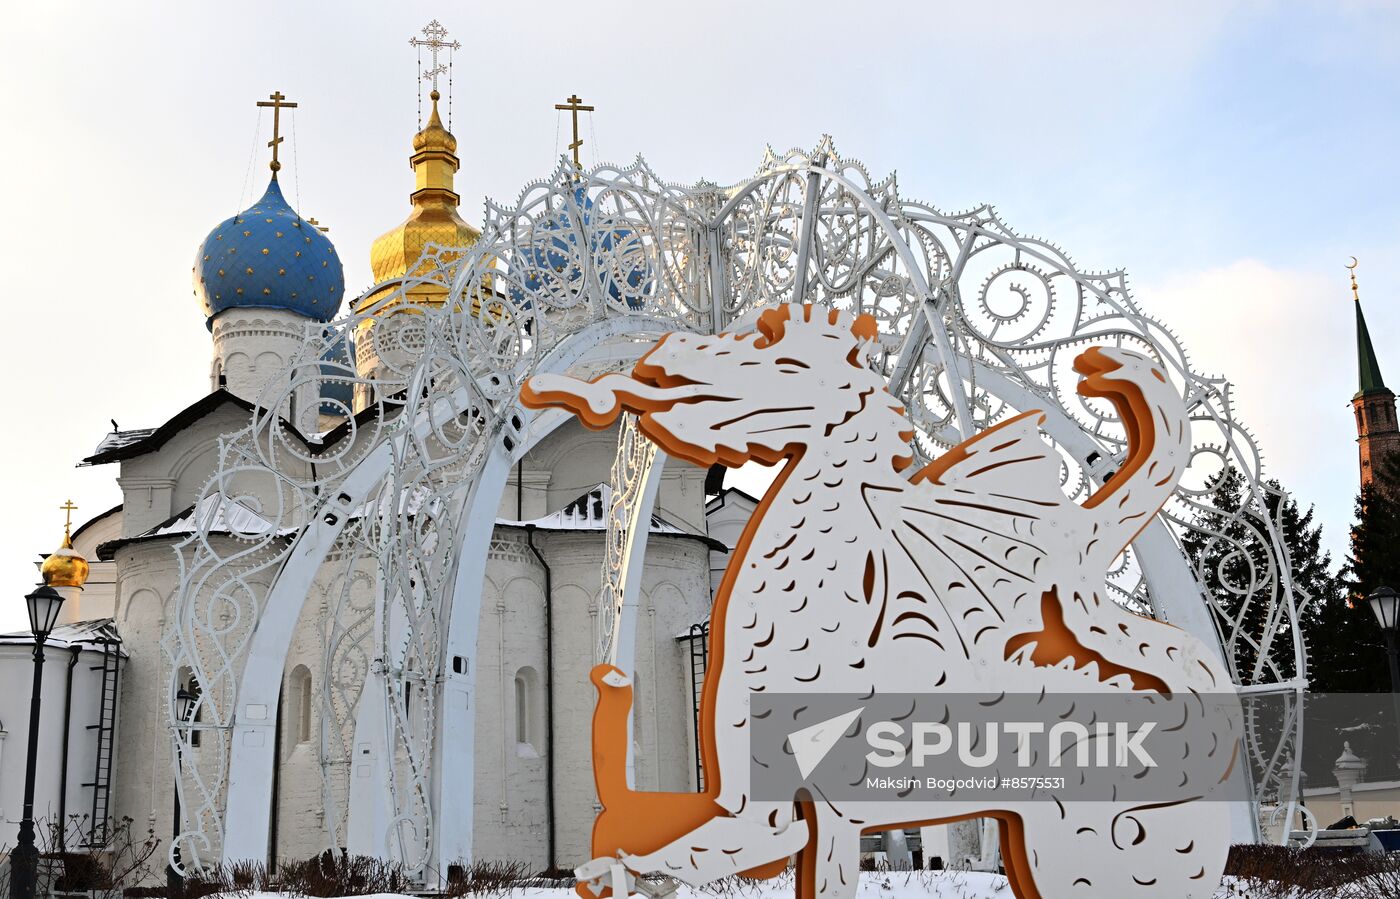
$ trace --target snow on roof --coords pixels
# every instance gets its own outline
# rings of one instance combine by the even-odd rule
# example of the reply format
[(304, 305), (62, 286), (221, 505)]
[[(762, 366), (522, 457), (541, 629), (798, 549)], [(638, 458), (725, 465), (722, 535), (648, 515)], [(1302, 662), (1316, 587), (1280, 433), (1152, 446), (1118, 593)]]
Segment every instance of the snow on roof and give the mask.
[[(113, 643), (120, 644), (121, 640), (114, 619), (104, 618), (56, 626), (50, 634), (46, 642), (47, 647), (63, 648), (75, 646), (94, 647), (103, 643)], [(33, 643), (34, 638), (29, 630), (19, 632), (0, 634), (0, 645), (28, 645)]]
[[(557, 511), (534, 520), (523, 520), (497, 519), (498, 524), (523, 527), (530, 526), (543, 530), (606, 530), (608, 526), (608, 517), (612, 502), (613, 490), (609, 484), (599, 483)], [(659, 515), (652, 514), (650, 526), (650, 532), (693, 536), (700, 536), (675, 525)]]
[[(200, 528), (212, 532), (230, 533), (242, 536), (260, 536), (276, 530), (272, 521), (240, 503), (216, 494), (204, 497), (197, 504), (137, 536), (142, 538), (191, 533)], [(293, 532), (284, 529), (283, 533)]]
[[(243, 538), (253, 538), (265, 535), (292, 536), (299, 532), (297, 528), (277, 528), (274, 522), (243, 504), (218, 495), (210, 495), (161, 523), (134, 537), (110, 541), (98, 547), (99, 558), (110, 559), (117, 549), (132, 542), (162, 537), (189, 535), (202, 527), (206, 532), (230, 534)], [(607, 483), (600, 483), (554, 513), (532, 520), (495, 519), (498, 525), (558, 531), (605, 531), (608, 526), (608, 513), (612, 500), (612, 488)], [(652, 514), (650, 533), (683, 536), (702, 540), (716, 549), (728, 550), (724, 546), (706, 535), (680, 527), (658, 514)], [(401, 498), (412, 515), (423, 498), (417, 492)], [(373, 502), (366, 502), (355, 511), (354, 517), (369, 514)]]
[(98, 559), (106, 561), (112, 559), (117, 549), (135, 542), (167, 536), (183, 536), (193, 533), (203, 524), (210, 533), (230, 534), (242, 538), (254, 538), (271, 533), (283, 536), (294, 534), (296, 529), (277, 529), (272, 521), (244, 505), (216, 494), (204, 497), (197, 504), (190, 506), (163, 522), (133, 537), (115, 539), (97, 546)]
[(705, 621), (696, 623), (677, 633), (673, 638), (677, 641), (693, 639), (699, 637), (707, 640), (709, 635), (708, 629), (709, 621), (707, 618)]
[(761, 500), (738, 488), (732, 487), (726, 487), (708, 500), (705, 509), (707, 515), (714, 513), (725, 506), (732, 500), (739, 500), (753, 507), (759, 506)]
[(99, 456), (140, 442), (155, 433), (156, 428), (141, 428), (143, 429), (117, 430), (105, 434), (93, 452), (92, 456)]

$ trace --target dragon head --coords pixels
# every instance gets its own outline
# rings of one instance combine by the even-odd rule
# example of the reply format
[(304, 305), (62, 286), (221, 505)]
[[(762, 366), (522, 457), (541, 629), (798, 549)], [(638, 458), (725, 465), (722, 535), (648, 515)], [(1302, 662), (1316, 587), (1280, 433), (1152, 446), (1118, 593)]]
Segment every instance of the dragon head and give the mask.
[(569, 409), (588, 426), (599, 430), (612, 424), (623, 410), (641, 415), (641, 431), (672, 455), (706, 466), (721, 463), (735, 468), (751, 458), (771, 465), (824, 438), (882, 395), (891, 409), (897, 405), (886, 395), (884, 379), (868, 367), (868, 350), (878, 335), (875, 319), (811, 305), (781, 305), (760, 314), (756, 333), (703, 335), (678, 332), (667, 335), (636, 363), (630, 375), (608, 374), (588, 383), (568, 376), (545, 374), (530, 378), (521, 392), (522, 402), (530, 408), (561, 407)]

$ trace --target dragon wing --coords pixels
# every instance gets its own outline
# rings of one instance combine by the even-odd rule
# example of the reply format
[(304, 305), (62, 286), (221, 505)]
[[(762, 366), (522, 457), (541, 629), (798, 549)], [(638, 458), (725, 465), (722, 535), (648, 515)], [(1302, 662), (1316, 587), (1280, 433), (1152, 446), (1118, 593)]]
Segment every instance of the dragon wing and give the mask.
[(888, 618), (897, 635), (907, 629), (913, 637), (919, 628), (947, 651), (977, 655), (979, 642), (992, 646), (994, 632), (1001, 632), (1004, 641), (1008, 626), (1038, 612), (1042, 593), (1051, 587), (1048, 559), (1063, 543), (1055, 539), (1079, 509), (1060, 491), (1060, 457), (1039, 434), (1040, 412), (1034, 411), (1014, 417), (958, 445), (914, 476), (915, 489), (867, 498), (902, 553), (912, 568), (910, 580), (887, 594), (897, 607)]
[(1057, 453), (1040, 435), (1038, 426), (1044, 419), (1040, 410), (1032, 410), (1002, 422), (957, 445), (913, 476), (911, 483), (924, 482), (947, 488), (955, 493), (979, 495), (985, 499), (1043, 508), (1066, 505), (1068, 501), (1060, 489), (1060, 460)]

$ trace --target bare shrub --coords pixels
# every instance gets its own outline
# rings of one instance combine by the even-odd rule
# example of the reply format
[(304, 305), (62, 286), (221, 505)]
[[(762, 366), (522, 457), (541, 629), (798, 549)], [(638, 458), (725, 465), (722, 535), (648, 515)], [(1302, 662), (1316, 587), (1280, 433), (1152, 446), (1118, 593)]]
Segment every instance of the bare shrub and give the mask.
[(458, 863), (449, 866), (443, 893), (445, 897), (486, 896), (501, 896), (515, 889), (542, 888), (556, 885), (558, 881), (547, 872), (541, 873), (526, 863), (518, 861), (485, 860), (467, 864)]
[(319, 855), (301, 862), (285, 863), (278, 868), (275, 884), (279, 891), (314, 897), (360, 896), (381, 893), (403, 893), (412, 886), (400, 863), (364, 856), (353, 856), (346, 853), (327, 850)]
[(1238, 879), (1242, 894), (1256, 899), (1334, 899), (1347, 896), (1366, 897), (1370, 899), (1400, 897), (1400, 858), (1392, 854), (1344, 853), (1333, 850), (1301, 849), (1271, 845), (1254, 844), (1232, 846), (1225, 873)]
[[(106, 842), (96, 846), (88, 841), (92, 831), (88, 815), (71, 815), (64, 823), (42, 818), (35, 823), (36, 844), (39, 854), (40, 889), (57, 893), (84, 893), (96, 899), (115, 899), (149, 878), (153, 871), (152, 859), (161, 842), (149, 828), (144, 834), (135, 831), (132, 818), (111, 819), (106, 823)], [(10, 865), (5, 863), (0, 869), (0, 895), (10, 895)], [(0, 856), (9, 856), (9, 844), (0, 844)]]

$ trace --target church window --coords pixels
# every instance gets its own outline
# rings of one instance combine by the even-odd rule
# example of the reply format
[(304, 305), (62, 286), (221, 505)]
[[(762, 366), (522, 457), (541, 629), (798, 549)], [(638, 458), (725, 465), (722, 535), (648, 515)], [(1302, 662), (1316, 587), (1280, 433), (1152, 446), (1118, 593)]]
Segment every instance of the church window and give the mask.
[(526, 750), (530, 756), (536, 757), (542, 743), (541, 738), (542, 723), (541, 716), (540, 677), (534, 668), (527, 666), (519, 669), (514, 677), (515, 695), (514, 723), (515, 741), (519, 750)]
[[(196, 697), (200, 696), (202, 691), (199, 681), (188, 668), (182, 668), (179, 677), (180, 684), (176, 689), (184, 689)], [(192, 728), (189, 732), (189, 747), (194, 748), (200, 747), (201, 737), (201, 731), (197, 728)], [(203, 717), (203, 705), (196, 702), (190, 724), (197, 724), (201, 722)]]
[(529, 743), (528, 726), (528, 701), (527, 686), (521, 675), (517, 674), (515, 678), (515, 701), (516, 743)]
[(298, 664), (291, 673), (290, 693), (291, 701), (287, 721), (298, 744), (310, 741), (312, 734), (312, 711), (313, 705), (312, 680), (308, 667)]

